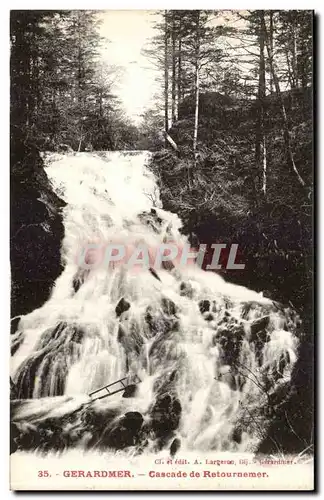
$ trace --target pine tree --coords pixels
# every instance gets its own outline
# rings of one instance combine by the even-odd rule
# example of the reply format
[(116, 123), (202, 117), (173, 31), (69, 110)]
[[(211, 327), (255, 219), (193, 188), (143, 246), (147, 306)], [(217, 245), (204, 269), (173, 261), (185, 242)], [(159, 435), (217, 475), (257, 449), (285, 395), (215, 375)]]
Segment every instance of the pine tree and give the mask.
[[(129, 137), (133, 134), (132, 127), (120, 110), (120, 105), (114, 97), (112, 90), (112, 75), (116, 74), (116, 69), (112, 67), (108, 68), (99, 63), (99, 49), (101, 41), (98, 32), (98, 17), (96, 11), (12, 11), (11, 16), (11, 128), (16, 137), (29, 138), (42, 149), (53, 150), (64, 144), (76, 150), (93, 149), (111, 149), (119, 146), (113, 131), (121, 128), (122, 123)], [(118, 124), (115, 128), (111, 123)]]

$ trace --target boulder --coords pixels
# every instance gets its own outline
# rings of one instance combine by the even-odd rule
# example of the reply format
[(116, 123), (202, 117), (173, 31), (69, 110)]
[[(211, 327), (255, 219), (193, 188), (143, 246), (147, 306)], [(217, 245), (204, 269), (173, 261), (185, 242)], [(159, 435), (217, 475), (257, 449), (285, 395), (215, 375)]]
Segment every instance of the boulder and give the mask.
[(250, 326), (251, 330), (252, 340), (256, 335), (260, 335), (260, 333), (262, 333), (263, 341), (266, 342), (267, 333), (266, 330), (269, 324), (270, 318), (269, 314), (253, 321)]
[(163, 312), (167, 315), (171, 316), (176, 314), (178, 310), (177, 306), (175, 304), (171, 299), (164, 297), (163, 297), (161, 301), (161, 304)]
[(10, 376), (10, 399), (17, 399), (18, 397), (18, 392), (17, 388), (15, 384), (11, 378)]
[(132, 412), (128, 412), (122, 417), (117, 421), (111, 430), (103, 436), (102, 444), (109, 447), (116, 449), (121, 449), (138, 444), (140, 439), (140, 432), (144, 421), (143, 416), (138, 412), (134, 411)]
[(131, 305), (127, 300), (126, 300), (122, 297), (119, 301), (115, 309), (116, 315), (118, 317), (120, 317), (122, 313), (128, 311)]
[(130, 384), (125, 390), (122, 396), (124, 398), (128, 398), (135, 397), (138, 389), (138, 386), (135, 384)]
[(198, 303), (199, 309), (201, 313), (202, 314), (210, 310), (210, 301), (208, 300), (202, 300)]
[(13, 356), (20, 346), (24, 340), (25, 336), (24, 332), (23, 331), (19, 331), (17, 332), (11, 336), (11, 355)]
[(189, 283), (183, 282), (181, 282), (180, 287), (180, 295), (182, 296), (186, 296), (189, 298), (193, 298), (194, 294), (194, 290), (193, 286)]
[(151, 427), (155, 434), (159, 438), (164, 438), (171, 434), (175, 430), (177, 429), (180, 421), (182, 408), (179, 399), (173, 395), (169, 394), (164, 394), (166, 395), (158, 396), (152, 408), (150, 413), (151, 417)]
[(170, 453), (171, 457), (174, 457), (180, 448), (181, 446), (181, 442), (179, 438), (175, 438), (172, 442), (171, 446), (170, 447)]
[(19, 315), (18, 317), (12, 318), (10, 324), (11, 329), (10, 332), (11, 335), (15, 334), (17, 330), (21, 317)]
[(227, 327), (217, 332), (217, 341), (222, 348), (222, 359), (224, 364), (231, 366), (231, 369), (235, 367), (238, 360), (241, 348), (241, 344), (244, 337), (245, 333), (243, 325), (239, 324), (229, 324)]

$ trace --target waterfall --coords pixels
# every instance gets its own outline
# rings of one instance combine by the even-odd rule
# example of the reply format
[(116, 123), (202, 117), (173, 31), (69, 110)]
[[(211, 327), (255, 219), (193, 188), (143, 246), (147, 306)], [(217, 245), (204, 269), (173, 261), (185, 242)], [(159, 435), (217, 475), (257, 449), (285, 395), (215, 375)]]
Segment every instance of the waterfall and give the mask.
[[(207, 272), (194, 265), (165, 267), (154, 272), (147, 269), (129, 269), (124, 265), (84, 269), (78, 262), (79, 251), (88, 243), (117, 242), (130, 248), (143, 243), (154, 250), (169, 237), (181, 247), (188, 242), (180, 233), (181, 221), (176, 215), (162, 209), (155, 177), (148, 168), (149, 152), (52, 154), (47, 156), (46, 170), (55, 191), (67, 204), (63, 211), (65, 235), (61, 251), (64, 270), (55, 283), (50, 299), (40, 308), (21, 318), (16, 334), (12, 336), (15, 349), (11, 362), (11, 376), (18, 392), (18, 398), (12, 402), (13, 421), (19, 436), (20, 449), (63, 450), (77, 446), (86, 449), (132, 449), (139, 453), (146, 449), (154, 452), (179, 443), (188, 450), (254, 451), (263, 438), (280, 394), (287, 393), (297, 351), (296, 318), (293, 312), (253, 291), (227, 282), (214, 272)], [(123, 397), (121, 392), (94, 402), (89, 397), (90, 392), (127, 376), (140, 378), (131, 397)]]

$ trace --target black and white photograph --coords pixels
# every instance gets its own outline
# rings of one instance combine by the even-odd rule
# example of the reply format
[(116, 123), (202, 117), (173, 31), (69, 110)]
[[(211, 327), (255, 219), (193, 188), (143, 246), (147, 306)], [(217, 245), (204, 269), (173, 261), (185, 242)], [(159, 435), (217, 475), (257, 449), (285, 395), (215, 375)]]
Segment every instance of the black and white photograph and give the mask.
[(314, 203), (314, 44), (315, 18), (313, 10), (54, 10), (10, 10), (10, 18), (10, 392), (10, 490), (313, 491), (314, 487)]

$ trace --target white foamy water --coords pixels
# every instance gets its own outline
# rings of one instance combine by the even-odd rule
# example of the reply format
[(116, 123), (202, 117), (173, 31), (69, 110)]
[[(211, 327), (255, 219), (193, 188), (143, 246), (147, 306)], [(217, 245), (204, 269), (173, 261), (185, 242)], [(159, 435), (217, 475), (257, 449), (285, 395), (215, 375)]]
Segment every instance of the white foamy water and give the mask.
[[(215, 273), (204, 271), (195, 266), (157, 271), (159, 280), (147, 269), (135, 273), (124, 266), (94, 269), (87, 272), (79, 267), (75, 256), (86, 242), (113, 241), (132, 246), (143, 243), (154, 249), (168, 237), (182, 247), (187, 238), (180, 235), (181, 222), (177, 216), (162, 210), (155, 178), (146, 166), (150, 153), (114, 153), (99, 154), (49, 155), (46, 170), (55, 190), (68, 204), (63, 211), (65, 234), (62, 246), (63, 272), (56, 282), (50, 298), (42, 307), (21, 318), (18, 331), (23, 333), (23, 341), (12, 359), (12, 376), (23, 398), (33, 398), (32, 402), (18, 410), (14, 418), (19, 422), (62, 416), (87, 401), (89, 392), (127, 375), (138, 375), (142, 382), (135, 398), (123, 399), (120, 393), (95, 403), (98, 411), (114, 408), (120, 416), (129, 411), (139, 411), (148, 423), (150, 419), (150, 409), (159, 394), (171, 392), (181, 403), (181, 421), (175, 432), (187, 450), (252, 451), (264, 437), (262, 429), (265, 417), (262, 411), (278, 384), (288, 383), (295, 360), (298, 342), (292, 332), (283, 327), (285, 316), (270, 301), (254, 291), (228, 283)], [(115, 308), (122, 297), (129, 303), (130, 309), (117, 318)], [(259, 336), (251, 326), (259, 318), (266, 320)], [(209, 311), (200, 312), (201, 301), (208, 301)]]

